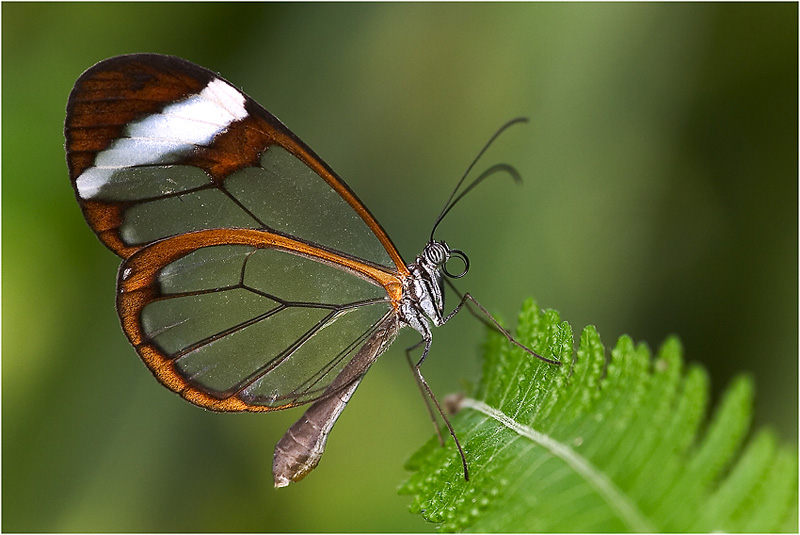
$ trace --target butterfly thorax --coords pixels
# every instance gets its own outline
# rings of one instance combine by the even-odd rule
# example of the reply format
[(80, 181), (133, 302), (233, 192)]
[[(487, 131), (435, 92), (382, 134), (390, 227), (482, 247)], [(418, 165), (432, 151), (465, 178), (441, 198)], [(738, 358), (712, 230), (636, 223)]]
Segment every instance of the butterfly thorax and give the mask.
[(444, 303), (443, 266), (450, 257), (450, 250), (445, 242), (431, 241), (408, 267), (410, 275), (406, 280), (402, 298), (400, 302), (399, 313), (401, 321), (415, 329), (424, 337), (430, 333), (429, 322), (440, 327), (443, 323)]

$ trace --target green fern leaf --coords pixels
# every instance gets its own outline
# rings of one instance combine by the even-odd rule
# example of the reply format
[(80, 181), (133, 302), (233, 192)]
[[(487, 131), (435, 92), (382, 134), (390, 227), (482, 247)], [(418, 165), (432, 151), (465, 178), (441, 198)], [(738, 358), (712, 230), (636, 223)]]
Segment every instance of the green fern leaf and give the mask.
[(775, 435), (767, 429), (748, 438), (754, 386), (746, 375), (734, 380), (707, 422), (709, 379), (702, 368), (691, 365), (685, 370), (678, 340), (667, 339), (654, 360), (648, 348), (622, 336), (607, 361), (605, 350), (593, 326), (585, 328), (575, 353), (572, 329), (553, 311), (540, 311), (533, 302), (526, 303), (520, 316), (517, 339), (542, 355), (562, 361), (562, 367), (550, 366), (507, 344), (499, 334), (491, 333), (487, 342), (481, 380), (470, 397), (460, 400), (461, 411), (451, 420), (467, 454), (471, 481), (464, 481), (460, 460), (453, 447), (441, 448), (434, 438), (413, 455), (406, 467), (415, 472), (399, 491), (414, 496), (411, 509), (447, 531), (516, 532), (621, 532), (798, 531), (798, 458), (796, 449), (779, 445)]

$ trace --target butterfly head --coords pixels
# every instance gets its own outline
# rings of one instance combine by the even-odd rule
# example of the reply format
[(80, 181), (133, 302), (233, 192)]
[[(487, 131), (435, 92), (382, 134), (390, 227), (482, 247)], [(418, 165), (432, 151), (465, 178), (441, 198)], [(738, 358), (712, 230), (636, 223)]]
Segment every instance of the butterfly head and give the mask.
[[(466, 275), (470, 266), (469, 260), (466, 254), (462, 251), (456, 249), (452, 249), (443, 241), (430, 240), (426, 245), (419, 259), (429, 264), (436, 269), (444, 273), (447, 277), (457, 279)], [(459, 258), (464, 264), (462, 271), (459, 273), (453, 273), (448, 270), (447, 263), (454, 257)]]

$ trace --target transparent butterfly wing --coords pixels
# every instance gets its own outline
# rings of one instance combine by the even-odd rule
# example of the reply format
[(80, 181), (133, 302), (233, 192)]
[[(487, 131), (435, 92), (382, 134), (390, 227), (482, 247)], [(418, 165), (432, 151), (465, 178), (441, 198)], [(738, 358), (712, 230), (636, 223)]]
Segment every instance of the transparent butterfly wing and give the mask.
[(212, 72), (179, 58), (148, 54), (139, 54), (106, 59), (80, 76), (69, 98), (65, 129), (70, 176), (77, 198), (90, 225), (106, 245), (123, 257), (158, 239), (195, 230), (215, 228), (257, 228), (283, 233), (354, 258), (404, 273), (405, 265), (386, 233), (349, 188), (317, 155), (260, 105)]
[[(265, 109), (212, 72), (178, 58), (156, 55), (131, 55), (109, 59), (88, 70), (77, 82), (70, 97), (65, 129), (71, 182), (87, 220), (102, 242), (125, 259), (119, 273), (117, 307), (126, 334), (146, 364), (162, 383), (194, 403), (215, 410), (275, 410), (319, 399), (377, 327), (394, 313), (407, 269), (385, 232), (343, 181), (313, 152)], [(344, 384), (366, 372), (350, 367)]]
[[(126, 334), (161, 382), (193, 402), (215, 410), (265, 410), (290, 407), (319, 398), (384, 319), (395, 312), (383, 286), (377, 281), (273, 245), (240, 243), (215, 245), (212, 232), (204, 232), (208, 239), (192, 240), (198, 234), (186, 234), (165, 240), (139, 251), (121, 266), (118, 301)], [(351, 371), (353, 381), (367, 369)], [(236, 235), (226, 237), (228, 241), (237, 241)]]

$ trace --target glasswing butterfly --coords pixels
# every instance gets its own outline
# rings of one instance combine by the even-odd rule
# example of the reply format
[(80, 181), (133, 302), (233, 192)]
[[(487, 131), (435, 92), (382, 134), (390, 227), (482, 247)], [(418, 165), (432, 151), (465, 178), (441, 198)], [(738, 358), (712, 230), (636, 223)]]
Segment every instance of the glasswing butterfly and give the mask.
[[(66, 153), (72, 187), (87, 221), (102, 243), (124, 259), (118, 273), (116, 302), (124, 333), (158, 381), (193, 404), (214, 411), (273, 411), (313, 403), (276, 445), (272, 471), (276, 488), (301, 479), (319, 463), (329, 432), (370, 366), (390, 346), (399, 329), (408, 325), (422, 336), (420, 342), (406, 352), (419, 385), (445, 420), (461, 455), (466, 478), (468, 465), (454, 432), (419, 370), (431, 346), (430, 324), (442, 326), (466, 304), (476, 306), (511, 342), (548, 363), (558, 364), (518, 344), (467, 292), (451, 313), (444, 314), (444, 277), (461, 278), (470, 267), (466, 255), (433, 238), (434, 231), (451, 207), (480, 181), (499, 170), (518, 178), (512, 167), (502, 164), (489, 169), (456, 195), (472, 167), (465, 173), (435, 223), (426, 247), (414, 261), (407, 265), (380, 224), (338, 175), (306, 145), (267, 110), (213, 72), (180, 58), (143, 53), (105, 59), (80, 75), (69, 97), (65, 124)], [(449, 258), (459, 257), (465, 265), (460, 275), (446, 271)], [(422, 345), (422, 357), (413, 365), (408, 352)]]

